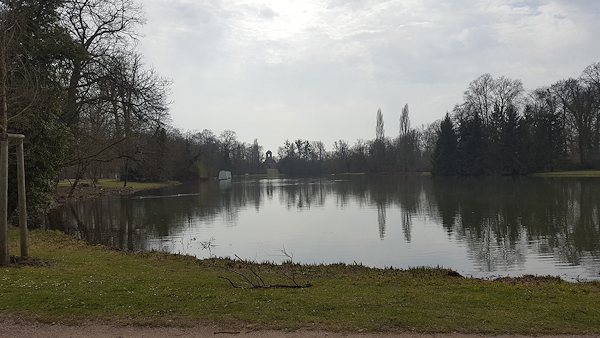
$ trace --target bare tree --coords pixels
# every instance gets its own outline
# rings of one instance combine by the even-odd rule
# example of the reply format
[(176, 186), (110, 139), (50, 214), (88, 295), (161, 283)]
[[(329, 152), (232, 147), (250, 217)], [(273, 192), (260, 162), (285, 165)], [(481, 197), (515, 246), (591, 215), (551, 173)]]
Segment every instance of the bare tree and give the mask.
[(597, 157), (600, 163), (600, 62), (595, 62), (586, 68), (580, 78), (586, 85), (592, 89), (594, 98), (594, 107), (593, 107), (595, 118), (594, 116), (593, 135), (593, 145), (595, 149), (595, 153), (594, 156)]
[(81, 104), (90, 99), (89, 95), (89, 87), (99, 80), (98, 68), (106, 65), (108, 57), (128, 44), (134, 43), (137, 36), (136, 27), (145, 22), (142, 9), (131, 0), (68, 0), (64, 3), (62, 14), (65, 26), (74, 40), (78, 43), (80, 50), (80, 57), (73, 60), (71, 72), (67, 84), (67, 96), (65, 110), (61, 117), (63, 121), (70, 126), (76, 123), (80, 113)]
[(597, 121), (598, 115), (597, 100), (594, 94), (594, 88), (585, 84), (581, 79), (572, 79), (563, 80), (551, 86), (551, 91), (558, 97), (563, 108), (569, 118), (568, 120), (575, 135), (578, 147), (579, 163), (582, 167), (587, 168), (597, 160), (596, 155), (593, 150), (594, 130), (598, 123)]
[(75, 136), (72, 157), (67, 164), (77, 166), (74, 190), (79, 179), (88, 171), (96, 172), (107, 163), (114, 163), (126, 185), (132, 171), (149, 173), (153, 164), (149, 158), (154, 158), (158, 149), (152, 149), (146, 139), (156, 139), (168, 121), (168, 105), (167, 98), (170, 81), (157, 75), (153, 69), (147, 69), (143, 63), (141, 55), (135, 51), (137, 35), (136, 28), (145, 22), (142, 8), (130, 0), (66, 0), (61, 11), (63, 24), (79, 48), (79, 55), (72, 61), (69, 75), (65, 85), (67, 96), (61, 120), (69, 126)]
[(346, 173), (350, 172), (350, 169), (352, 157), (352, 153), (348, 142), (343, 140), (339, 140), (334, 142), (333, 147), (333, 158), (337, 161), (340, 168), (342, 172), (346, 172)]
[(523, 86), (520, 80), (514, 80), (504, 77), (500, 77), (495, 79), (489, 74), (484, 74), (471, 82), (464, 94), (464, 102), (459, 108), (458, 112), (462, 115), (458, 118), (472, 117), (477, 113), (484, 123), (487, 124), (494, 118), (494, 112), (498, 115), (497, 119), (504, 118), (506, 111), (510, 106), (517, 107), (521, 107), (522, 96), (524, 92)]
[(315, 160), (320, 162), (324, 161), (327, 153), (325, 147), (324, 143), (321, 141), (314, 141), (312, 142), (311, 143), (311, 149), (313, 149), (313, 153), (315, 157)]
[(117, 163), (117, 171), (126, 185), (130, 177), (131, 168), (135, 166), (139, 171), (148, 172), (157, 163), (147, 159), (156, 157), (157, 149), (150, 147), (148, 139), (155, 138), (168, 121), (167, 98), (169, 81), (158, 76), (153, 69), (145, 69), (141, 55), (133, 52), (121, 52), (106, 59), (106, 64), (101, 67), (97, 64), (93, 68), (99, 80), (87, 87), (88, 99), (80, 103), (77, 121), (70, 126), (78, 138), (73, 145), (72, 157), (66, 165), (75, 165), (77, 172), (71, 193), (83, 175), (89, 172), (97, 172), (102, 164)]

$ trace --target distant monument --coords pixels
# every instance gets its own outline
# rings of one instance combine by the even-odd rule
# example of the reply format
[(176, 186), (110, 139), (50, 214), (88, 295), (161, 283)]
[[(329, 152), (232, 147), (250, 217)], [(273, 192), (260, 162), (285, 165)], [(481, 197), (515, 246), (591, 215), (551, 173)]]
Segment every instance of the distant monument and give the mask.
[(272, 153), (269, 149), (266, 153), (266, 157), (264, 162), (265, 168), (266, 169), (277, 169), (276, 167), (276, 163), (272, 156)]
[(272, 156), (272, 153), (269, 149), (266, 153), (266, 157), (264, 163), (264, 167), (267, 172), (268, 175), (277, 175), (278, 173), (276, 163)]

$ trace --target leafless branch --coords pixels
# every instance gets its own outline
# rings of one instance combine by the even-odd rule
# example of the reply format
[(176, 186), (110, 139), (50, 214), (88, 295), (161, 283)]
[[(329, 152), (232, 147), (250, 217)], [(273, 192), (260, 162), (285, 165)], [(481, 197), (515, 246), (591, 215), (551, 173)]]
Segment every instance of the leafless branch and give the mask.
[[(254, 275), (260, 282), (255, 282), (253, 281), (243, 273), (224, 266), (212, 266), (221, 269), (238, 276), (246, 283), (250, 285), (245, 287), (237, 285), (229, 278), (224, 276), (217, 276), (219, 278), (227, 280), (234, 288), (247, 289), (255, 289), (278, 288), (305, 288), (310, 287), (313, 285), (309, 279), (305, 284), (299, 284), (296, 280), (294, 272), (292, 270), (291, 276), (281, 269), (280, 272), (285, 278), (291, 280), (293, 284), (266, 284), (263, 279), (255, 270), (252, 266), (253, 263), (242, 259), (239, 256), (235, 255), (239, 262), (244, 264), (244, 268)], [(284, 247), (284, 249), (280, 251), (287, 257), (291, 258), (292, 256), (286, 252)]]

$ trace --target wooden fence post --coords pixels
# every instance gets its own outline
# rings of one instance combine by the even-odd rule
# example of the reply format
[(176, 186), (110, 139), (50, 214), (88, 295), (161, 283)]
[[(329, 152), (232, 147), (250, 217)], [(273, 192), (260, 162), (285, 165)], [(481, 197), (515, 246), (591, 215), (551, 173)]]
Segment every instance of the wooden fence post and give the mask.
[(21, 257), (29, 257), (28, 242), (27, 219), (26, 199), (25, 178), (24, 157), (23, 144), (23, 140), (21, 137), (17, 146), (17, 164), (18, 186), (18, 198), (20, 234), (20, 245)]
[(24, 135), (14, 134), (8, 134), (6, 140), (0, 140), (0, 266), (10, 265), (10, 258), (8, 246), (8, 152), (9, 142), (11, 139), (17, 148), (18, 194), (20, 234), (21, 256), (26, 258), (29, 254), (28, 245), (27, 221), (25, 183), (24, 155), (23, 146)]
[(8, 222), (7, 217), (8, 185), (8, 146), (9, 142), (7, 138), (4, 140), (0, 140), (0, 266), (6, 265), (10, 265), (10, 259), (8, 247)]

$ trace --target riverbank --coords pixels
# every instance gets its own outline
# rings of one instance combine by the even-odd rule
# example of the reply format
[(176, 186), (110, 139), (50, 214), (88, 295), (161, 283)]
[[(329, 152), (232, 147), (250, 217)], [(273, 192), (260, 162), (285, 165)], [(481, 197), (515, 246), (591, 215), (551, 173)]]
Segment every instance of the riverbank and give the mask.
[(61, 181), (57, 186), (55, 190), (49, 194), (52, 206), (57, 206), (67, 204), (76, 201), (104, 196), (132, 194), (138, 191), (152, 189), (181, 184), (175, 181), (161, 182), (152, 182), (148, 183), (142, 182), (128, 182), (127, 186), (123, 187), (123, 182), (118, 180), (101, 179), (95, 184), (88, 180), (81, 180), (70, 197), (71, 182), (67, 181)]
[[(214, 331), (250, 332), (258, 330), (351, 332), (496, 334), (600, 334), (600, 282), (569, 283), (553, 277), (527, 277), (490, 280), (463, 278), (451, 270), (439, 268), (376, 269), (354, 264), (312, 265), (257, 263), (225, 259), (199, 260), (189, 256), (152, 252), (130, 253), (94, 245), (57, 232), (36, 230), (30, 232), (30, 254), (40, 260), (26, 260), (17, 265), (2, 268), (0, 280), (0, 317), (5, 321), (52, 323), (63, 325), (96, 325), (158, 327), (212, 327)], [(10, 230), (10, 253), (19, 252), (18, 230)], [(252, 281), (258, 288), (245, 289), (232, 287), (253, 287), (244, 278)]]
[(530, 176), (545, 177), (600, 177), (600, 170), (580, 170), (578, 171), (571, 171), (553, 172), (535, 173)]

